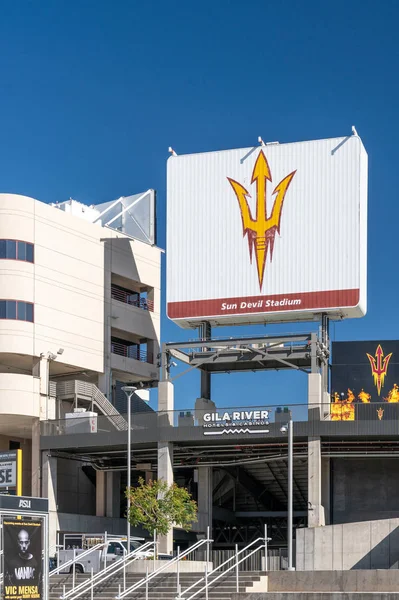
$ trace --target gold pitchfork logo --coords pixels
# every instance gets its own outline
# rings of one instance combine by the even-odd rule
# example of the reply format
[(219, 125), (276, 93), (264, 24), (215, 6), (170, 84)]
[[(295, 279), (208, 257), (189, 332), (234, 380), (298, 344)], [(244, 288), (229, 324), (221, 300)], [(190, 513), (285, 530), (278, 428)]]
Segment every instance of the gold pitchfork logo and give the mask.
[(250, 195), (246, 188), (238, 182), (228, 177), (230, 183), (238, 200), (241, 214), (243, 229), (243, 237), (247, 234), (251, 264), (254, 251), (255, 252), (259, 284), (261, 291), (263, 282), (265, 266), (268, 253), (270, 248), (270, 261), (272, 261), (276, 231), (280, 234), (280, 227), (283, 204), (287, 190), (296, 172), (295, 171), (286, 176), (275, 188), (271, 195), (277, 195), (269, 217), (267, 211), (267, 181), (272, 182), (271, 172), (266, 157), (261, 149), (255, 163), (252, 175), (251, 184), (256, 183), (256, 218), (253, 218), (247, 199)]

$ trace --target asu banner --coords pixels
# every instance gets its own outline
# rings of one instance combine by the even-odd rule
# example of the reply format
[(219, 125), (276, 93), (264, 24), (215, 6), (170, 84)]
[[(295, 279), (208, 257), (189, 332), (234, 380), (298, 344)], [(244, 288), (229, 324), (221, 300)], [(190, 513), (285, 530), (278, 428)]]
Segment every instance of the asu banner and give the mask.
[(3, 520), (4, 558), (4, 600), (42, 600), (42, 595), (43, 566), (42, 561), (42, 525), (40, 521)]

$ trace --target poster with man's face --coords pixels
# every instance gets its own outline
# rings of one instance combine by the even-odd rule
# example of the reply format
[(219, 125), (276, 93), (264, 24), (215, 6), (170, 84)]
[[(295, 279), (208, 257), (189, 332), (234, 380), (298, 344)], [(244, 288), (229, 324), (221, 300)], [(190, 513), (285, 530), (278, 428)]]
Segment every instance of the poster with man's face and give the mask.
[(3, 520), (4, 548), (4, 600), (41, 600), (42, 596), (42, 521)]

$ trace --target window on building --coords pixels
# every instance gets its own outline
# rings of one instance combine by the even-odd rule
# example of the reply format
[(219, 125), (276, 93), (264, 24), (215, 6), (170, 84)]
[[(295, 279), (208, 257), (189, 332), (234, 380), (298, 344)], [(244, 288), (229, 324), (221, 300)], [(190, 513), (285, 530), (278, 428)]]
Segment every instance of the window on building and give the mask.
[(16, 450), (20, 449), (20, 442), (11, 440), (9, 442), (9, 450)]
[(33, 304), (28, 302), (19, 301), (13, 300), (0, 300), (0, 319), (9, 319), (26, 321), (33, 322), (34, 318)]
[(22, 241), (10, 240), (0, 240), (0, 259), (8, 259), (19, 260), (34, 263), (34, 248), (33, 244), (26, 242)]

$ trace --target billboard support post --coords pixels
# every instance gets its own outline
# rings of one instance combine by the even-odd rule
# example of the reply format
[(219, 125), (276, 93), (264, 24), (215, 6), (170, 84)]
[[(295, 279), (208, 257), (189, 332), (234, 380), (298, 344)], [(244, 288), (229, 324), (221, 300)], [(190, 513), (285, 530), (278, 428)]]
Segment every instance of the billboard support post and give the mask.
[(321, 316), (321, 341), (326, 351), (327, 356), (327, 360), (322, 362), (321, 368), (322, 380), (322, 394), (329, 392), (329, 343), (330, 336), (329, 335), (329, 330), (330, 320), (327, 314), (323, 313)]
[[(202, 398), (209, 400), (211, 399), (211, 374), (208, 372), (201, 369), (201, 388), (200, 393)], [(203, 341), (211, 340), (212, 336), (212, 331), (211, 326), (209, 322), (202, 322), (199, 328), (199, 338)], [(201, 351), (206, 352), (209, 348), (203, 347)]]

